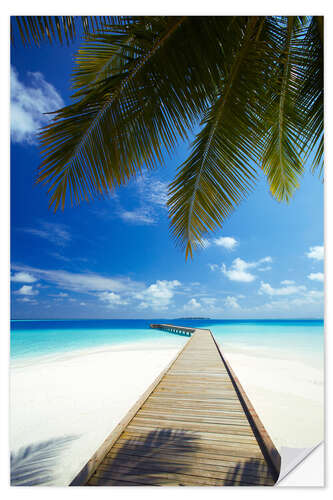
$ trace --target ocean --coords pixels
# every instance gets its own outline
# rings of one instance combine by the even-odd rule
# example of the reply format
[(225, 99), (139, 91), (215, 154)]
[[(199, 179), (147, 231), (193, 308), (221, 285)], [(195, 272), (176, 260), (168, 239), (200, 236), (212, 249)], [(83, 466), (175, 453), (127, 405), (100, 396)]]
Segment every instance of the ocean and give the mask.
[(138, 348), (154, 347), (165, 348), (181, 346), (187, 341), (187, 337), (182, 337), (148, 328), (150, 323), (171, 323), (194, 327), (209, 328), (221, 346), (228, 352), (242, 352), (250, 355), (276, 357), (284, 359), (305, 359), (312, 365), (318, 366), (323, 363), (324, 335), (324, 320), (183, 320), (155, 319), (153, 320), (17, 320), (11, 320), (11, 359), (23, 361), (23, 358), (30, 359), (45, 356), (50, 356), (85, 349), (93, 349), (107, 347), (120, 349), (132, 346)]

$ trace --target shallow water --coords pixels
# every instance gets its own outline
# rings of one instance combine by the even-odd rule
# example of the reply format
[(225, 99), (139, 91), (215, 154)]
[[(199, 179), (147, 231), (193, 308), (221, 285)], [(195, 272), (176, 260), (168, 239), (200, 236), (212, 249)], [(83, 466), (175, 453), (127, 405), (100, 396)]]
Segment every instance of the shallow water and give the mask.
[[(107, 347), (127, 348), (131, 345), (144, 348), (166, 348), (182, 346), (188, 338), (149, 329), (150, 322), (171, 322), (171, 320), (105, 320), (11, 321), (11, 357), (14, 361), (21, 357), (29, 358), (66, 353), (77, 350)], [(324, 336), (324, 325), (323, 320), (173, 320), (173, 324), (181, 324), (187, 326), (210, 328), (216, 339), (227, 352), (237, 352), (249, 355), (273, 357), (283, 359), (302, 359), (314, 366), (320, 366), (323, 362)]]

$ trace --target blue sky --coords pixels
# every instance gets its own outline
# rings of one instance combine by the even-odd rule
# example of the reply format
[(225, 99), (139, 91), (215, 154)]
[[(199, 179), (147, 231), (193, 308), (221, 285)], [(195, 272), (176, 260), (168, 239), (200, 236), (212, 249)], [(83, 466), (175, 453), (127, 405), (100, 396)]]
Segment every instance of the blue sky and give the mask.
[(184, 161), (189, 151), (189, 144), (180, 144), (175, 154), (158, 170), (146, 173), (114, 193), (109, 198), (54, 213), (48, 209), (48, 200), (45, 189), (34, 184), (40, 157), (35, 131), (49, 120), (43, 113), (57, 109), (64, 103), (69, 103), (71, 70), (78, 43), (67, 47), (22, 48), (19, 42), (11, 52), (11, 304), (13, 318), (149, 318), (196, 316), (219, 318), (318, 318), (323, 316), (323, 184), (318, 178), (306, 172), (297, 192), (289, 205), (276, 203), (270, 194), (266, 180), (261, 176), (256, 188), (218, 232), (207, 236), (206, 248), (196, 253), (193, 260), (185, 261), (184, 254), (176, 247), (170, 236), (168, 216), (165, 204), (168, 183), (173, 179), (177, 166)]

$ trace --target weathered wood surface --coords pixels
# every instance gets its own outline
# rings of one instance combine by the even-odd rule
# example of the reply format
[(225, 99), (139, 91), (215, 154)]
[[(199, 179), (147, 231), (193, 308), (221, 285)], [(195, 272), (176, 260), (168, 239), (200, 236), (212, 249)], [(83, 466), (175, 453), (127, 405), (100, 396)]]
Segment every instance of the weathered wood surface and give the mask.
[(177, 357), (145, 394), (106, 441), (90, 462), (90, 467), (73, 481), (72, 485), (84, 484), (95, 486), (121, 485), (125, 486), (148, 485), (187, 485), (191, 486), (224, 485), (274, 485), (279, 472), (279, 455), (239, 383), (223, 358), (213, 337), (209, 330), (196, 329), (194, 333)]

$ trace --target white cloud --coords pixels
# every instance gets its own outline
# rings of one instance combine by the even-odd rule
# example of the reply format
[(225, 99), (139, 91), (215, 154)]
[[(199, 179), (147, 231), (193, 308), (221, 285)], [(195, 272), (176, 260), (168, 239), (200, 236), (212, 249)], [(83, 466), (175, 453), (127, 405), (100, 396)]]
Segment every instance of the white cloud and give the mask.
[(316, 260), (323, 260), (324, 258), (324, 246), (312, 246), (314, 247), (310, 247), (309, 251), (306, 253), (307, 257)]
[(151, 203), (164, 208), (167, 209), (168, 193), (168, 183), (163, 182), (158, 180), (154, 180), (153, 182), (146, 185), (145, 193), (146, 197)]
[[(168, 190), (168, 183), (157, 180), (154, 176), (147, 174), (139, 176), (129, 187), (135, 188), (135, 194), (138, 202), (138, 206), (130, 210), (128, 210), (121, 206), (119, 198), (117, 201), (117, 214), (126, 223), (138, 225), (152, 225), (157, 224), (162, 211), (167, 210)], [(98, 210), (98, 214), (105, 217), (104, 212)]]
[(140, 199), (140, 203), (143, 205), (148, 203), (155, 206), (160, 208), (167, 209), (168, 191), (168, 183), (157, 179), (154, 175), (150, 175), (149, 173), (145, 173), (138, 177), (135, 182), (134, 185), (137, 189), (138, 194)]
[(214, 271), (218, 269), (220, 267), (216, 264), (208, 264), (209, 267), (211, 271)]
[(200, 300), (206, 305), (210, 307), (214, 307), (216, 303), (216, 298), (205, 297)]
[(26, 303), (30, 303), (28, 304), (34, 305), (38, 303), (35, 299), (32, 299), (28, 297), (25, 297), (17, 299), (19, 302)]
[(229, 250), (233, 250), (237, 247), (239, 243), (238, 242), (235, 238), (231, 237), (222, 237), (218, 238), (213, 240), (213, 241), (215, 245), (223, 247)]
[(146, 302), (142, 302), (138, 305), (138, 309), (142, 310), (147, 309), (151, 307), (150, 304), (149, 304)]
[(17, 294), (27, 296), (33, 296), (38, 294), (39, 293), (38, 290), (34, 290), (32, 286), (28, 285), (23, 285), (20, 289), (15, 292)]
[(121, 219), (127, 222), (138, 225), (152, 225), (156, 223), (155, 219), (148, 209), (138, 209), (136, 210), (131, 211), (121, 210), (120, 215)]
[(229, 280), (243, 282), (250, 282), (255, 280), (256, 276), (248, 272), (247, 269), (249, 268), (248, 263), (239, 258), (238, 258), (233, 261), (231, 268), (228, 270), (224, 264), (222, 264), (221, 270)]
[(47, 82), (42, 74), (38, 72), (28, 72), (29, 83), (25, 84), (19, 80), (17, 71), (11, 67), (11, 135), (13, 142), (20, 143), (24, 142), (32, 144), (36, 141), (36, 133), (38, 129), (49, 122), (51, 118), (50, 115), (44, 114), (59, 109), (65, 104), (53, 85)]
[(201, 304), (194, 298), (193, 298), (189, 300), (183, 307), (184, 310), (191, 311), (196, 310), (201, 308)]
[(72, 239), (67, 226), (61, 224), (45, 222), (41, 222), (37, 228), (25, 228), (21, 230), (25, 232), (39, 237), (47, 240), (58, 246), (65, 247), (70, 241)]
[(305, 292), (306, 288), (305, 286), (288, 285), (283, 287), (277, 288), (273, 288), (270, 284), (262, 282), (259, 290), (259, 294), (265, 294), (273, 296), (274, 295), (278, 295), (283, 296), (295, 294)]
[(140, 303), (140, 308), (145, 308), (149, 307), (153, 309), (166, 309), (171, 302), (174, 295), (174, 289), (181, 285), (179, 281), (175, 280), (171, 281), (162, 280), (158, 280), (153, 284), (146, 289), (139, 293), (135, 294), (135, 298), (139, 299), (143, 302)]
[(85, 306), (88, 305), (84, 302), (80, 302), (79, 306), (80, 305), (81, 306)]
[(97, 296), (104, 302), (106, 302), (108, 306), (112, 308), (116, 306), (123, 305), (127, 305), (129, 301), (122, 299), (120, 295), (113, 292), (103, 292)]
[(311, 290), (307, 292), (307, 297), (311, 300), (318, 300), (323, 298), (324, 296), (324, 292), (322, 291), (315, 290)]
[(235, 309), (239, 309), (241, 308), (238, 302), (236, 297), (231, 296), (227, 296), (227, 298), (225, 300), (225, 305), (230, 308)]
[(253, 267), (256, 267), (261, 264), (266, 263), (272, 263), (273, 261), (272, 257), (268, 256), (266, 257), (265, 257), (256, 262), (252, 263)]
[(273, 309), (280, 310), (278, 309), (293, 310), (297, 307), (309, 306), (314, 305), (318, 306), (323, 305), (324, 292), (320, 291), (313, 290), (309, 290), (304, 292), (300, 297), (284, 299), (285, 300), (277, 300), (270, 303), (264, 305), (263, 308)]
[(256, 262), (247, 262), (239, 258), (234, 259), (229, 270), (223, 263), (221, 269), (222, 272), (229, 280), (243, 282), (251, 282), (256, 279), (256, 276), (248, 271), (250, 269), (255, 268), (264, 263), (272, 262), (272, 257), (265, 257)]
[(258, 268), (258, 271), (263, 272), (268, 271), (272, 269), (272, 266), (264, 266), (266, 267)]
[(136, 291), (144, 287), (142, 283), (135, 282), (128, 278), (114, 278), (106, 277), (93, 273), (75, 273), (59, 270), (44, 270), (36, 268), (18, 266), (12, 265), (13, 269), (15, 270), (31, 272), (39, 278), (52, 283), (62, 289), (83, 292), (114, 291), (112, 292), (129, 291)]
[(68, 294), (66, 293), (60, 292), (57, 294), (48, 294), (51, 296), (57, 298), (63, 298), (68, 297)]
[(310, 280), (322, 282), (324, 281), (324, 273), (319, 272), (317, 273), (311, 273), (307, 276)]
[(295, 281), (291, 280), (284, 280), (280, 282), (282, 285), (294, 285), (295, 283)]
[(25, 272), (17, 272), (11, 277), (11, 281), (16, 282), (29, 283), (33, 283), (37, 281), (37, 280), (32, 274)]
[(61, 260), (61, 261), (70, 262), (72, 259), (61, 254), (57, 252), (50, 252), (49, 254), (50, 256), (55, 258)]

